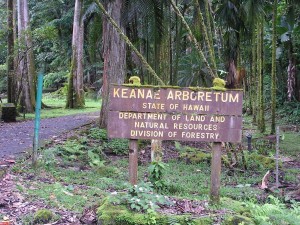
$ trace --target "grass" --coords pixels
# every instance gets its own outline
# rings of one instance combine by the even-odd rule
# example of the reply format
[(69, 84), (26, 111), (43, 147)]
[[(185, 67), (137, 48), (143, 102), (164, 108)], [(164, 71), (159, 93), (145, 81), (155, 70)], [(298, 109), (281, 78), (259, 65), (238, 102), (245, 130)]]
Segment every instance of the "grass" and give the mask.
[[(52, 108), (47, 108), (41, 109), (41, 118), (50, 118), (64, 116), (78, 114), (83, 113), (87, 113), (100, 111), (101, 104), (101, 100), (97, 100), (88, 98), (85, 99), (85, 106), (84, 108), (76, 109), (67, 109), (65, 108), (65, 104), (66, 98), (63, 96), (54, 95), (50, 93), (43, 94), (43, 96), (42, 103)], [(33, 119), (35, 118), (35, 114), (33, 113), (26, 113), (25, 116), (26, 119)], [(19, 115), (21, 116), (17, 118), (19, 119), (24, 119), (24, 115)]]
[[(93, 205), (98, 205), (101, 200), (113, 191), (118, 191), (122, 192), (129, 186), (128, 179), (128, 157), (113, 157), (109, 160), (103, 158), (99, 159), (105, 161), (105, 166), (89, 166), (89, 158), (81, 152), (86, 152), (97, 147), (102, 150), (109, 142), (106, 137), (106, 133), (98, 128), (92, 128), (81, 133), (80, 132), (78, 140), (72, 140), (72, 145), (65, 143), (65, 150), (59, 145), (44, 149), (40, 158), (38, 172), (32, 170), (29, 165), (18, 163), (11, 170), (17, 174), (35, 174), (34, 180), (27, 180), (25, 184), (17, 188), (32, 200), (40, 200), (44, 201), (46, 205), (61, 209), (65, 209), (80, 213), (86, 208)], [(183, 198), (205, 200), (209, 199), (210, 179), (210, 164), (206, 162), (202, 162), (197, 164), (188, 164), (173, 158), (168, 164), (165, 177), (166, 187), (161, 194)], [(264, 202), (266, 195), (263, 191), (258, 188), (258, 184), (268, 169), (249, 161), (248, 170), (244, 171), (235, 170), (233, 173), (229, 168), (222, 167), (221, 182), (221, 197), (234, 199), (242, 203), (250, 201), (254, 204)], [(43, 118), (50, 117), (57, 115), (68, 115), (72, 112), (77, 113), (89, 110), (99, 111), (100, 101), (86, 100), (87, 108), (83, 110), (64, 110), (64, 99), (56, 98), (46, 95), (44, 101), (45, 104), (60, 108), (48, 110), (43, 108), (42, 112)], [(298, 157), (300, 148), (298, 143), (300, 142), (300, 136), (298, 133), (286, 132), (280, 143), (281, 154), (291, 157)], [(281, 168), (285, 173), (285, 181), (297, 183), (298, 168)], [(145, 180), (147, 176), (148, 165), (139, 165), (139, 181)], [(255, 131), (255, 127), (251, 123), (250, 118), (246, 116), (244, 126), (247, 128)], [(268, 155), (274, 155), (274, 149), (268, 149)], [(117, 146), (123, 146), (122, 141), (115, 140)], [(65, 154), (60, 152), (65, 151)], [(260, 136), (255, 134), (256, 137)]]
[[(35, 181), (27, 181), (27, 185), (31, 188), (21, 190), (27, 193), (32, 200), (42, 200), (47, 204), (54, 207), (63, 208), (77, 212), (82, 212), (84, 208), (96, 204), (112, 190), (117, 191), (122, 191), (129, 187), (128, 178), (128, 159), (123, 159), (108, 163), (105, 167), (118, 168), (113, 174), (109, 169), (106, 174), (101, 169), (83, 170), (75, 170), (74, 167), (59, 167), (54, 164), (46, 168), (40, 167), (39, 172), (36, 176)], [(184, 162), (172, 161), (168, 165), (166, 180), (167, 188), (163, 193), (165, 195), (178, 196), (176, 197), (203, 200), (208, 199), (210, 179), (210, 171), (206, 163), (196, 164), (185, 164)], [(239, 187), (234, 187), (237, 185), (226, 185), (231, 182), (223, 171), (222, 178), (221, 196), (240, 200), (255, 199), (262, 192), (254, 187), (243, 186)], [(144, 180), (144, 173), (147, 171), (148, 165), (139, 166), (139, 180)], [(40, 180), (45, 180), (45, 178), (51, 178), (56, 181), (54, 183), (40, 182)], [(246, 175), (239, 184), (247, 184), (253, 180), (248, 180)]]
[(300, 151), (300, 133), (287, 132), (283, 134), (283, 140), (281, 140), (280, 144), (280, 148), (281, 154), (288, 155), (294, 157), (299, 157)]
[[(42, 150), (39, 165), (36, 172), (26, 162), (22, 163), (18, 163), (11, 169), (15, 173), (25, 177), (29, 174), (36, 174), (32, 180), (24, 179), (26, 183), (19, 186), (18, 190), (28, 197), (28, 201), (33, 201), (42, 200), (45, 204), (51, 208), (62, 209), (71, 211), (80, 214), (87, 208), (91, 206), (99, 205), (101, 201), (111, 193), (115, 191), (122, 192), (130, 186), (128, 182), (128, 157), (124, 156), (112, 157), (108, 160), (100, 155), (98, 160), (105, 160), (104, 166), (89, 166), (89, 159), (86, 154), (89, 151), (99, 152), (99, 149), (104, 150), (105, 143), (109, 142), (104, 131), (97, 128), (91, 128), (78, 134), (77, 138), (67, 142), (63, 145), (56, 145)], [(210, 164), (206, 162), (194, 164), (188, 164), (184, 161), (174, 159), (169, 161), (165, 173), (164, 180), (166, 185), (161, 194), (174, 197), (197, 200), (208, 200), (210, 188)], [(235, 200), (240, 204), (246, 205), (250, 202), (252, 207), (265, 207), (267, 196), (265, 192), (259, 189), (257, 184), (260, 183), (263, 176), (266, 172), (266, 168), (256, 166), (255, 162), (248, 161), (250, 170), (244, 171), (233, 171), (223, 166), (221, 176), (221, 188), (222, 206), (237, 213), (238, 212), (229, 205), (224, 204)], [(284, 152), (293, 155), (297, 150), (297, 145), (290, 142), (295, 138), (296, 133), (286, 134), (286, 138), (280, 143), (288, 149)], [(296, 176), (300, 171), (295, 168), (283, 168), (286, 174), (286, 181), (296, 182)], [(148, 165), (143, 164), (138, 166), (139, 176), (139, 181), (147, 180)], [(29, 217), (25, 217), (23, 222), (31, 219)], [(95, 151), (95, 146), (102, 147)], [(253, 215), (259, 212), (253, 211)]]

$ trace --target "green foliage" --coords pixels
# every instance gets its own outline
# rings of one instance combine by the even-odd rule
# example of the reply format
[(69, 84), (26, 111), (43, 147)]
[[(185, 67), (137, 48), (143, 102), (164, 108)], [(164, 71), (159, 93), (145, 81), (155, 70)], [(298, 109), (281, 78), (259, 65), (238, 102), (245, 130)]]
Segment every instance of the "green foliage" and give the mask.
[(50, 210), (46, 209), (41, 209), (37, 211), (34, 216), (34, 224), (39, 224), (43, 223), (44, 224), (50, 222), (53, 217), (53, 213)]
[(157, 221), (157, 213), (151, 208), (149, 209), (147, 209), (147, 213), (145, 215), (146, 224), (149, 225), (153, 225), (158, 224)]
[(101, 129), (96, 127), (97, 128), (91, 128), (89, 131), (88, 137), (93, 139), (98, 140), (106, 141), (107, 139), (107, 131), (105, 129)]
[[(178, 218), (174, 217), (169, 217), (168, 220), (168, 225), (195, 225), (195, 221), (188, 217), (184, 218), (184, 221), (179, 221)], [(183, 222), (185, 223), (182, 223)]]
[(206, 71), (202, 68), (204, 67), (203, 63), (199, 57), (198, 52), (193, 48), (192, 47), (192, 52), (189, 54), (185, 54), (179, 58), (178, 78), (179, 78), (177, 82), (179, 86), (187, 87), (192, 86), (200, 86), (198, 87), (205, 86), (209, 86), (207, 85), (207, 81), (205, 78)]
[[(74, 188), (74, 186), (70, 184), (66, 186), (58, 182), (49, 184), (47, 183), (36, 184), (37, 189), (33, 190), (28, 190), (28, 197), (35, 198), (44, 199), (45, 204), (56, 207), (61, 207), (72, 210), (75, 212), (81, 212), (89, 203), (92, 199), (90, 195), (94, 195), (95, 191), (89, 190), (84, 190), (84, 192)], [(96, 193), (99, 193), (99, 189), (98, 191)], [(75, 172), (78, 173), (78, 171)]]
[(91, 138), (95, 140), (99, 140), (101, 143), (103, 150), (106, 152), (112, 153), (118, 155), (126, 155), (128, 152), (128, 147), (129, 143), (128, 139), (110, 139), (108, 140), (107, 136), (107, 132), (105, 129), (95, 128), (91, 128), (89, 132), (88, 137)]
[(128, 149), (129, 141), (128, 139), (111, 139), (106, 142), (103, 143), (103, 148), (106, 150), (108, 150), (117, 155), (126, 155), (128, 153)]
[(259, 154), (256, 152), (250, 152), (252, 153), (245, 152), (245, 156), (247, 163), (248, 169), (257, 170), (275, 169), (275, 161), (273, 158)]
[(2, 64), (1, 66), (0, 64), (0, 93), (4, 91), (6, 91), (7, 87), (6, 81), (7, 82), (6, 72), (6, 68), (7, 68), (6, 64)]
[(87, 149), (87, 147), (86, 146), (81, 144), (76, 140), (69, 140), (63, 145), (58, 147), (58, 154), (68, 160), (77, 160), (84, 155), (84, 154)]
[(83, 138), (79, 140), (68, 140), (64, 145), (60, 146), (57, 147), (57, 154), (61, 156), (67, 161), (79, 161), (83, 163), (87, 162), (91, 167), (100, 167), (104, 166), (104, 162), (105, 162), (102, 158), (103, 152), (102, 154), (102, 149), (96, 148), (89, 148), (87, 145), (87, 138)]
[(55, 72), (46, 74), (44, 77), (44, 86), (47, 88), (51, 88), (55, 87), (57, 88), (61, 85), (67, 81), (68, 74), (69, 73), (65, 71), (61, 71), (59, 72)]
[(95, 153), (91, 150), (88, 151), (89, 165), (92, 167), (100, 167), (104, 166), (104, 161), (102, 160), (101, 159), (100, 155), (96, 153)]
[(224, 224), (225, 225), (255, 225), (255, 224), (252, 219), (249, 218), (245, 216), (239, 215), (232, 215), (234, 216), (229, 216), (229, 217), (225, 219)]
[(133, 84), (134, 85), (138, 85), (136, 86), (141, 85), (141, 81), (139, 77), (137, 76), (131, 76), (129, 80), (129, 82)]
[(283, 103), (282, 107), (279, 108), (277, 112), (278, 112), (279, 116), (282, 118), (283, 122), (287, 123), (291, 123), (295, 125), (296, 124), (300, 124), (300, 106), (299, 102), (287, 102)]
[(288, 209), (279, 199), (269, 195), (269, 199), (270, 203), (267, 203), (263, 205), (259, 205), (251, 203), (247, 203), (248, 208), (249, 206), (250, 212), (256, 224), (267, 225), (298, 225), (300, 220), (300, 204), (295, 202), (292, 205), (291, 209)]
[(213, 224), (213, 220), (209, 217), (204, 217), (193, 219), (188, 215), (165, 215), (158, 213), (156, 213), (152, 210), (145, 213), (141, 213), (126, 209), (124, 205), (115, 205), (111, 203), (110, 198), (106, 198), (102, 203), (97, 212), (99, 223), (105, 225), (112, 225), (110, 224), (119, 225), (147, 225), (151, 224), (168, 225), (209, 225)]
[(54, 147), (46, 149), (42, 152), (43, 158), (42, 156), (42, 161), (46, 168), (48, 168), (55, 165), (57, 162), (56, 156), (58, 152), (58, 148)]
[(167, 164), (166, 164), (162, 162), (156, 161), (151, 163), (148, 169), (149, 175), (149, 180), (153, 185), (155, 189), (159, 191), (163, 190), (166, 186), (166, 184), (164, 180), (163, 179), (164, 174), (166, 169)]
[(149, 183), (141, 183), (137, 185), (135, 185), (129, 188), (127, 192), (123, 195), (113, 195), (115, 196), (109, 200), (114, 203), (127, 205), (130, 209), (136, 211), (147, 212), (148, 209), (155, 209), (159, 208), (158, 204), (167, 204), (165, 205), (171, 204), (167, 197), (157, 194), (154, 193), (153, 186), (152, 184), (148, 182)]
[(41, 42), (47, 40), (51, 41), (55, 40), (58, 36), (58, 30), (52, 25), (46, 24), (46, 25), (39, 27), (33, 31), (33, 35), (37, 40)]
[(185, 160), (187, 164), (188, 163), (192, 163), (196, 164), (202, 162), (210, 162), (211, 156), (211, 154), (210, 153), (206, 153), (199, 151), (196, 149), (192, 147), (188, 146), (184, 146), (179, 143), (180, 142), (175, 142), (175, 149), (180, 152), (180, 159)]
[(184, 153), (188, 152), (186, 153), (193, 153), (197, 151), (195, 148), (189, 146), (183, 145), (182, 146), (179, 142), (175, 141), (175, 149), (180, 152)]
[(213, 89), (215, 90), (224, 91), (226, 90), (225, 85), (226, 84), (225, 80), (219, 78), (215, 78), (213, 81)]

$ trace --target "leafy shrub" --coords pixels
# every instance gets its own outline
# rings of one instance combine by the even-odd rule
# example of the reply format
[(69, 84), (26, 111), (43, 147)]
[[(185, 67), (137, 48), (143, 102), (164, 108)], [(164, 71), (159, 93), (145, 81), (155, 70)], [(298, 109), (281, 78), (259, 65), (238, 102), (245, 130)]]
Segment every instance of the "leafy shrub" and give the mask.
[(166, 164), (162, 162), (152, 162), (148, 169), (149, 175), (149, 180), (153, 185), (156, 190), (160, 191), (166, 187), (165, 180), (164, 182), (163, 178), (166, 168)]
[(63, 145), (58, 147), (58, 155), (64, 156), (63, 157), (63, 158), (69, 161), (74, 161), (79, 160), (83, 163), (86, 162), (92, 167), (99, 167), (104, 166), (104, 162), (105, 162), (102, 158), (103, 153), (101, 148), (90, 148), (90, 150), (86, 144), (88, 139), (84, 138), (79, 139), (81, 140), (69, 140)]
[(63, 145), (58, 147), (58, 151), (59, 155), (60, 155), (67, 159), (72, 161), (73, 160), (77, 160), (80, 156), (84, 155), (86, 148), (87, 147), (81, 144), (76, 140), (69, 140)]
[(96, 140), (107, 140), (107, 131), (105, 129), (95, 128), (91, 128), (89, 131), (88, 137)]
[(131, 210), (137, 211), (146, 212), (150, 209), (154, 209), (159, 208), (158, 204), (168, 205), (171, 204), (171, 203), (168, 198), (154, 193), (153, 186), (152, 184), (148, 182), (149, 183), (141, 183), (137, 185), (135, 185), (129, 188), (127, 192), (123, 195), (118, 195), (115, 193), (114, 197), (111, 198), (111, 202), (118, 204), (124, 204), (128, 206)]
[(128, 147), (129, 143), (128, 139), (110, 139), (108, 140), (107, 136), (107, 132), (105, 129), (95, 128), (91, 128), (89, 131), (88, 137), (93, 139), (96, 140), (102, 141), (102, 147), (107, 153), (107, 151), (117, 155), (124, 155), (128, 153)]
[(126, 155), (128, 153), (128, 149), (129, 141), (128, 139), (112, 139), (107, 142), (103, 143), (103, 145), (104, 149), (108, 149), (109, 150), (113, 153), (117, 155)]
[(277, 111), (279, 116), (282, 118), (285, 123), (300, 124), (300, 106), (298, 102), (297, 101), (293, 101), (291, 102), (285, 102), (279, 110)]
[(272, 196), (269, 196), (270, 203), (267, 203), (263, 205), (259, 205), (252, 203), (248, 203), (247, 205), (249, 208), (252, 216), (256, 224), (269, 225), (299, 225), (300, 217), (300, 203), (293, 202), (291, 209), (288, 209), (279, 199)]
[(64, 82), (65, 83), (67, 80), (68, 72), (64, 71), (60, 72), (58, 72), (50, 73), (46, 74), (44, 78), (44, 86), (47, 88), (54, 88), (54, 87), (58, 89), (61, 85), (62, 87)]
[(37, 211), (34, 216), (34, 224), (38, 224), (42, 223), (44, 224), (50, 222), (50, 221), (53, 217), (53, 213), (50, 210), (46, 209), (41, 209)]
[(245, 152), (245, 156), (247, 163), (248, 169), (259, 170), (264, 169), (274, 169), (275, 167), (275, 160), (272, 158), (267, 156), (261, 155), (254, 151), (255, 152), (247, 153), (249, 152)]
[(104, 162), (99, 155), (99, 154), (94, 153), (92, 150), (90, 150), (88, 151), (89, 165), (92, 167), (96, 166), (99, 167), (104, 166)]
[(175, 149), (181, 153), (195, 153), (197, 150), (195, 148), (188, 146), (181, 145), (179, 142), (175, 141)]

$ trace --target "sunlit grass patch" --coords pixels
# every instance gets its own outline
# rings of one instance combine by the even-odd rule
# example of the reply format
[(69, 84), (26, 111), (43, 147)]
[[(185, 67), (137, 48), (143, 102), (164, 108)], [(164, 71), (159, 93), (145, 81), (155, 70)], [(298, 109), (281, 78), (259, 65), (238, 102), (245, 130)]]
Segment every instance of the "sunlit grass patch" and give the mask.
[[(66, 102), (66, 98), (63, 96), (52, 95), (48, 93), (44, 94), (43, 93), (43, 97), (42, 101), (45, 105), (51, 107), (49, 108), (45, 108), (41, 109), (41, 118), (51, 118), (55, 117), (71, 115), (85, 113), (95, 112), (100, 111), (101, 104), (101, 100), (99, 99), (94, 99), (86, 98), (85, 101), (85, 106), (84, 108), (76, 109), (67, 109), (65, 108)], [(32, 119), (36, 116), (35, 115), (34, 113), (26, 113), (24, 118), (28, 119)], [(22, 119), (25, 115), (21, 113), (19, 119)]]

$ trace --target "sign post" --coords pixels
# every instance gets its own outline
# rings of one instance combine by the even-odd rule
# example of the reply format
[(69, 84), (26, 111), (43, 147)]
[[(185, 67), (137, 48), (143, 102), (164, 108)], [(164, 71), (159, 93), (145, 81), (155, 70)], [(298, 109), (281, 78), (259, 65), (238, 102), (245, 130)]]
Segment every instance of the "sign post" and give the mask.
[(241, 141), (242, 133), (241, 129), (242, 125), (242, 106), (243, 90), (233, 90), (217, 91), (212, 88), (148, 87), (150, 86), (124, 84), (126, 85), (113, 85), (111, 89), (108, 122), (108, 138), (126, 138), (130, 139), (129, 154), (130, 165), (129, 166), (130, 182), (135, 185), (137, 181), (137, 139), (144, 139), (191, 141), (213, 142), (211, 172), (211, 199), (214, 203), (219, 201), (220, 180), (221, 168), (221, 142), (231, 142), (236, 143)]
[(138, 176), (138, 144), (137, 140), (132, 140), (132, 138), (129, 142), (129, 180), (132, 185), (133, 185), (137, 184)]
[(215, 203), (219, 203), (220, 199), (220, 186), (221, 178), (220, 180), (221, 174), (221, 143), (219, 142), (214, 142), (212, 148), (211, 170), (211, 179), (210, 192), (210, 196), (211, 202)]

